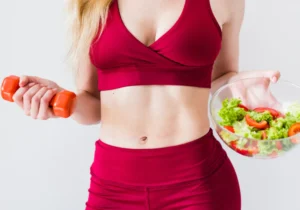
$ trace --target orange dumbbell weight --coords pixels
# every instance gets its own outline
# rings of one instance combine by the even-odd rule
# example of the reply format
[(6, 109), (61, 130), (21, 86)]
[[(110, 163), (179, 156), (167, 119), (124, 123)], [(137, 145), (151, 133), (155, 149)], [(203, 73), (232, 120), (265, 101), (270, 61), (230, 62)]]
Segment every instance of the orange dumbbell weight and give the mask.
[[(54, 115), (60, 117), (64, 118), (68, 118), (71, 114), (73, 106), (73, 103), (76, 98), (76, 94), (72, 92), (64, 90), (55, 95), (51, 100), (49, 106), (50, 107), (52, 108)], [(3, 80), (1, 88), (1, 95), (3, 99), (7, 101), (14, 102), (13, 100), (13, 96), (16, 91), (20, 88), (19, 83), (20, 78), (17, 76), (12, 75), (12, 76), (7, 77)]]

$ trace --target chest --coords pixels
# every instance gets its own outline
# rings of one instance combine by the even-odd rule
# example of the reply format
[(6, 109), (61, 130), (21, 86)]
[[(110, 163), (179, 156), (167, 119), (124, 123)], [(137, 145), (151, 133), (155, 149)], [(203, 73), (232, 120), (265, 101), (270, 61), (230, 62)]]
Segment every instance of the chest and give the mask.
[(149, 46), (157, 40), (167, 32), (177, 22), (181, 15), (184, 10), (186, 0), (151, 0), (153, 1), (145, 0), (119, 0), (117, 2), (120, 15), (123, 22), (125, 26), (132, 35), (138, 40), (145, 45)]

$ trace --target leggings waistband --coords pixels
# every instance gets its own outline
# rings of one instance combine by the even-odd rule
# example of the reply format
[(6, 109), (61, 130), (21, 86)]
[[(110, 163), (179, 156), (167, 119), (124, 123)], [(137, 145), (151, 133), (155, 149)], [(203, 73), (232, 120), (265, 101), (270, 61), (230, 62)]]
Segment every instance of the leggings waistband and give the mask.
[(204, 178), (214, 172), (222, 163), (225, 158), (226, 154), (222, 148), (220, 143), (214, 138), (212, 130), (211, 128), (207, 134), (195, 140), (179, 145), (161, 148), (147, 149), (135, 149), (123, 148), (109, 145), (98, 139), (95, 144), (96, 148), (95, 150), (94, 161), (91, 167), (91, 175), (96, 179), (109, 181), (128, 185), (143, 186), (157, 186), (174, 184), (192, 181)]

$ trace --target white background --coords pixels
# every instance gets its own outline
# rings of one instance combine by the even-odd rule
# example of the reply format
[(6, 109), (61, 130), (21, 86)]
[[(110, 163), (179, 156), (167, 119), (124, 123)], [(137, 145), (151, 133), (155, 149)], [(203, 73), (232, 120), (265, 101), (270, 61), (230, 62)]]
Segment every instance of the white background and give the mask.
[[(26, 117), (16, 105), (0, 100), (0, 209), (11, 210), (27, 209), (36, 210), (83, 210), (87, 199), (87, 193), (89, 182), (89, 168), (92, 161), (94, 150), (94, 143), (97, 139), (98, 126), (81, 126), (70, 120), (60, 120), (36, 121)], [(67, 89), (74, 90), (73, 80), (71, 74), (65, 70), (64, 57), (66, 52), (63, 1), (43, 1), (33, 0), (29, 1), (11, 0), (1, 2), (0, 23), (1, 28), (0, 39), (0, 80), (11, 74), (19, 75), (24, 74), (34, 75), (51, 79)], [(241, 34), (241, 47), (240, 64), (241, 70), (262, 69), (275, 69), (282, 71), (282, 77), (300, 85), (300, 61), (299, 57), (300, 41), (300, 0), (247, 0), (245, 19)], [(239, 176), (243, 200), (242, 210), (300, 210), (299, 200), (300, 188), (300, 148), (280, 159), (264, 161), (245, 158), (234, 153), (226, 148)], [(300, 93), (289, 93), (299, 95)]]

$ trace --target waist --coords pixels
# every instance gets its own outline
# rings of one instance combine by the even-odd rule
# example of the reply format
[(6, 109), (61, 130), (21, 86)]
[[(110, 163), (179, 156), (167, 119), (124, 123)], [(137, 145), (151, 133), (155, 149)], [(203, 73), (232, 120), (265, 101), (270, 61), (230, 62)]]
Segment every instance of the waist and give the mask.
[(203, 179), (216, 171), (223, 162), (226, 157), (226, 153), (222, 148), (220, 144), (214, 137), (211, 128), (205, 135), (197, 139), (184, 144), (168, 147), (152, 149), (132, 149), (117, 147), (107, 144), (100, 140), (96, 141), (96, 149), (93, 163), (91, 169), (91, 173), (94, 179), (104, 180), (114, 182), (138, 186), (151, 186), (166, 185), (189, 182), (195, 180)]
[[(208, 99), (210, 91), (205, 89), (191, 87), (167, 86), (142, 86), (138, 87), (132, 87), (124, 88), (112, 91), (106, 91), (101, 93), (101, 125), (100, 138), (105, 142), (112, 145), (129, 148), (153, 148), (170, 146), (186, 142), (204, 135), (209, 130), (208, 107)], [(147, 141), (141, 141), (141, 137), (146, 137)]]

